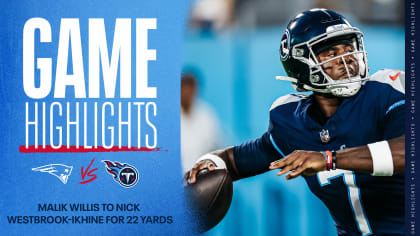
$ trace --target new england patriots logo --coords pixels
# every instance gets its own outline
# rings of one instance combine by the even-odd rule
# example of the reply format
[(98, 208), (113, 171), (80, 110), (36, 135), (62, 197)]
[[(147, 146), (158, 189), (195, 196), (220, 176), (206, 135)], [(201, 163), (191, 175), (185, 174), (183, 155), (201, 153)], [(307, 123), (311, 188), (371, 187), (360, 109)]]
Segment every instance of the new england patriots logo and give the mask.
[(128, 188), (135, 186), (137, 184), (139, 176), (136, 168), (126, 163), (112, 162), (107, 160), (103, 160), (104, 164), (105, 162), (106, 171), (113, 176), (114, 180), (122, 186)]
[(39, 166), (41, 167), (32, 168), (32, 171), (36, 171), (43, 172), (50, 174), (56, 177), (64, 184), (66, 184), (71, 173), (73, 166), (67, 166), (63, 164), (47, 164), (49, 165)]

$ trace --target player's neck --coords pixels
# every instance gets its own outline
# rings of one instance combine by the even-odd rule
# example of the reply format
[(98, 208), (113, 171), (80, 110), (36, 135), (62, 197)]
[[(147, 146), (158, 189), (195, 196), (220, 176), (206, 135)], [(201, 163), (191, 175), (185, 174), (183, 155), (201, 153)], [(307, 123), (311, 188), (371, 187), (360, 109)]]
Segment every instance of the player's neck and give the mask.
[(321, 110), (321, 111), (325, 116), (325, 117), (329, 118), (334, 115), (334, 114), (337, 110), (343, 100), (343, 99), (338, 97), (325, 95), (316, 93), (315, 95), (314, 93), (315, 100)]

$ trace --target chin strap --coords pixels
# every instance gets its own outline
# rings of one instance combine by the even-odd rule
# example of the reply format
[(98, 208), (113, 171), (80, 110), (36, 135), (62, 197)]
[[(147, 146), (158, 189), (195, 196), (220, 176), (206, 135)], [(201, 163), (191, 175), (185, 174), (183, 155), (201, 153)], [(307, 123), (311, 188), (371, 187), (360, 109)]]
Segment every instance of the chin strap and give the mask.
[[(338, 84), (334, 85), (335, 86), (328, 85), (327, 84), (325, 89), (319, 89), (311, 87), (305, 84), (303, 84), (302, 88), (301, 88), (297, 86), (298, 82), (296, 78), (284, 76), (275, 76), (276, 80), (288, 81), (292, 83), (292, 85), (298, 92), (302, 92), (313, 91), (321, 93), (328, 93), (332, 94), (336, 96), (343, 97), (353, 96), (354, 94), (349, 95), (335, 94), (333, 90), (335, 90), (341, 88), (350, 88), (346, 84), (356, 83), (355, 82), (343, 83), (342, 85)], [(367, 78), (360, 80), (362, 81), (367, 79), (369, 78)]]
[(297, 83), (297, 79), (295, 78), (284, 76), (275, 76), (276, 80), (279, 80), (292, 82)]
[(298, 92), (302, 92), (313, 91), (323, 93), (331, 93), (331, 90), (327, 88), (325, 89), (319, 89), (313, 88), (305, 84), (303, 84), (303, 88), (301, 88), (297, 87), (298, 80), (296, 78), (284, 76), (275, 76), (276, 80), (287, 81), (291, 82), (294, 89), (295, 88)]

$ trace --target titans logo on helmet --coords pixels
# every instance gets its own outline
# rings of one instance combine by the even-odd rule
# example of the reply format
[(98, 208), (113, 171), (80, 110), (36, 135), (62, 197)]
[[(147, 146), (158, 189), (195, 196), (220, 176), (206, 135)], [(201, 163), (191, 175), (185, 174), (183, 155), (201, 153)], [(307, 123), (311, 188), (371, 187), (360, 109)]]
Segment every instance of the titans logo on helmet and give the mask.
[(114, 180), (122, 186), (128, 188), (135, 186), (137, 184), (139, 176), (137, 169), (133, 166), (130, 165), (126, 163), (113, 162), (108, 160), (102, 160), (105, 164), (106, 170), (109, 174), (113, 176)]
[(288, 30), (286, 28), (286, 30), (283, 36), (282, 37), (280, 48), (280, 52), (281, 60), (284, 61), (288, 59), (290, 52), (290, 35)]

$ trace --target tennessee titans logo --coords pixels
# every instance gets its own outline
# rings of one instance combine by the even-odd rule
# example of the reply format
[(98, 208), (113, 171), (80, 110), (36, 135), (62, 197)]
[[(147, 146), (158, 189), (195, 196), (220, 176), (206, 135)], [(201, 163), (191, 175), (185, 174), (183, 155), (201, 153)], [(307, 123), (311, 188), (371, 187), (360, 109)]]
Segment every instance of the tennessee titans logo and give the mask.
[(37, 171), (47, 173), (52, 175), (56, 177), (64, 184), (66, 184), (71, 173), (73, 166), (68, 166), (61, 164), (47, 164), (49, 165), (39, 166), (41, 167), (32, 168), (32, 171)]
[(330, 131), (326, 130), (323, 129), (320, 133), (320, 137), (322, 142), (324, 143), (328, 143), (330, 141), (330, 137), (329, 132)]
[(106, 160), (102, 160), (105, 164), (106, 170), (109, 174), (113, 176), (114, 180), (122, 186), (128, 188), (135, 186), (137, 184), (139, 176), (137, 169), (133, 166), (130, 165), (126, 163), (113, 162)]
[(290, 34), (288, 30), (286, 30), (284, 35), (282, 37), (280, 48), (280, 56), (282, 61), (284, 61), (288, 59), (290, 52)]

